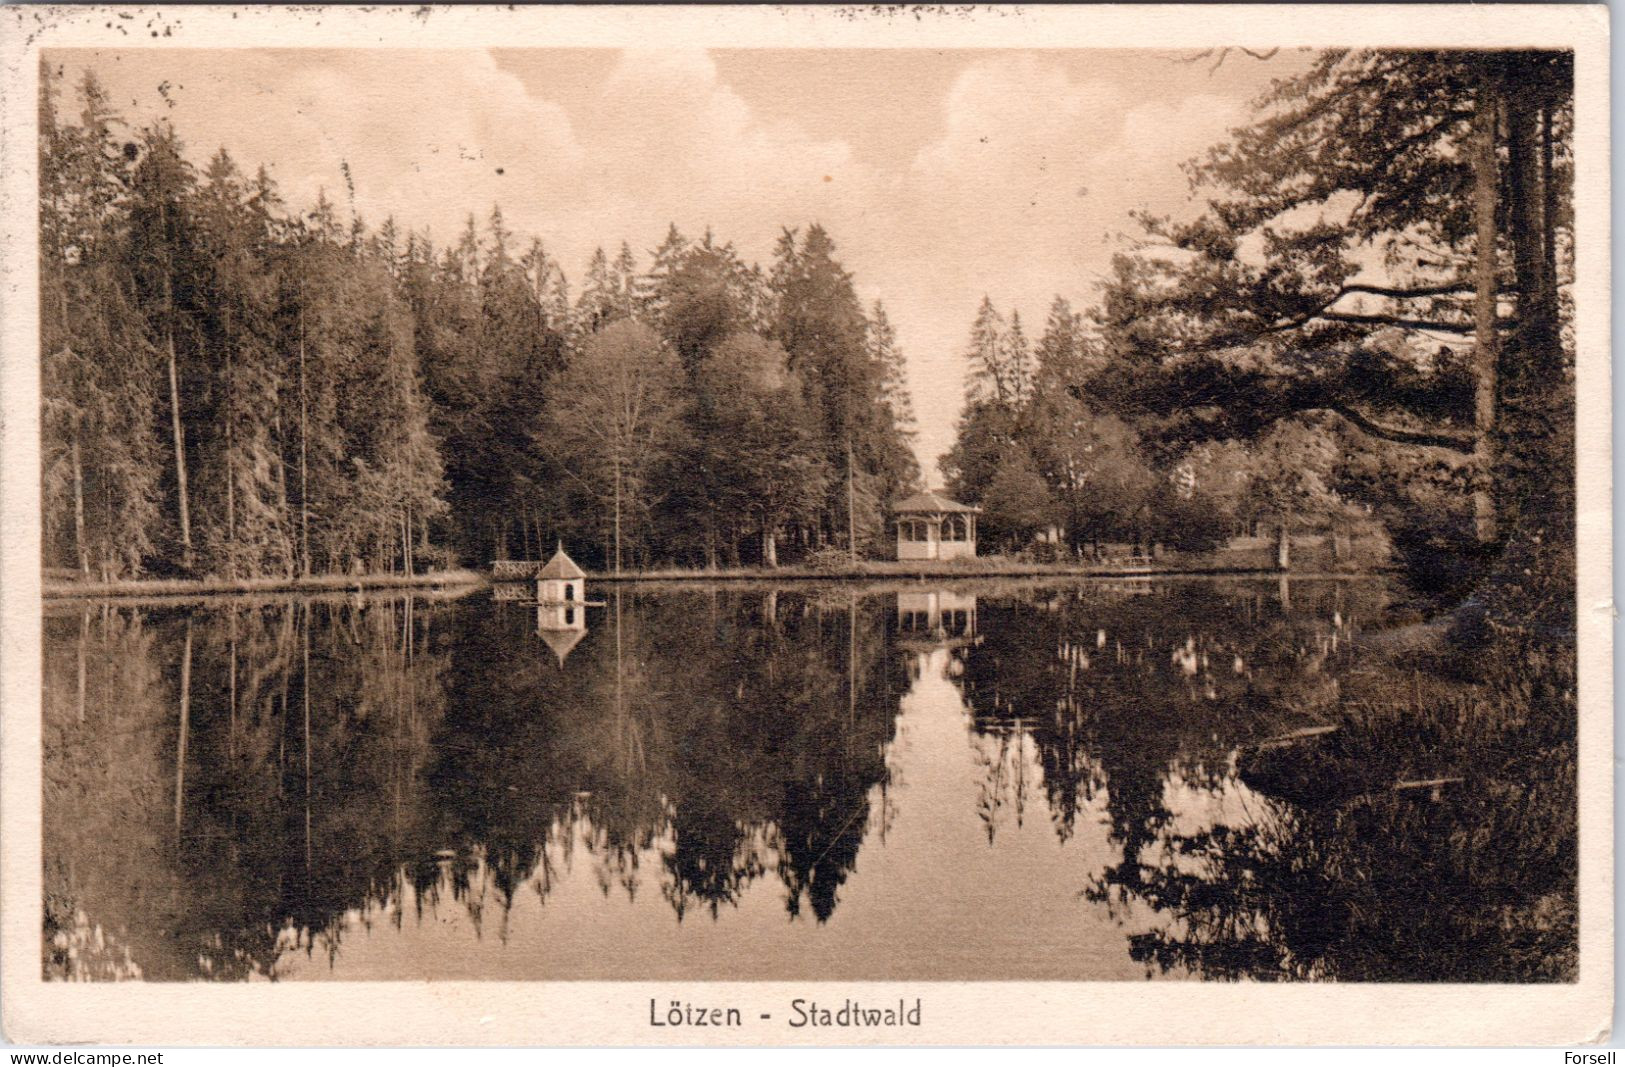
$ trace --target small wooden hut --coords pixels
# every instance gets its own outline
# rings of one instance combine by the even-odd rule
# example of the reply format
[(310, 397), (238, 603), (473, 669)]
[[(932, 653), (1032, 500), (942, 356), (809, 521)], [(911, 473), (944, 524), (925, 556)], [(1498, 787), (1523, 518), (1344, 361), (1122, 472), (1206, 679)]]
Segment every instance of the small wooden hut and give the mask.
[(586, 629), (586, 606), (584, 591), (585, 572), (569, 557), (560, 544), (552, 558), (536, 571), (537, 633), (555, 654), (561, 667), (568, 654), (583, 637)]
[(562, 604), (579, 604), (584, 601), (584, 587), (585, 573), (567, 554), (560, 543), (555, 553), (536, 573), (538, 601)]

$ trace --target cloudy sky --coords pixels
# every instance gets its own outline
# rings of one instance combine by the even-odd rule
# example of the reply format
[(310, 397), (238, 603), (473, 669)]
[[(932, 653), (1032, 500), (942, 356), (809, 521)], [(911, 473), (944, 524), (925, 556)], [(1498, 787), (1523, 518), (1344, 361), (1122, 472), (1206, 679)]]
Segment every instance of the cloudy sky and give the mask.
[(483, 217), (499, 202), (512, 229), (541, 237), (577, 281), (594, 247), (629, 241), (643, 261), (672, 221), (690, 235), (709, 227), (765, 266), (780, 228), (818, 221), (830, 231), (866, 302), (882, 298), (899, 332), (921, 425), (918, 451), (933, 483), (936, 457), (949, 447), (963, 391), (964, 340), (981, 297), (1018, 309), (1035, 339), (1054, 293), (1086, 306), (1135, 207), (1178, 212), (1188, 193), (1178, 163), (1223, 137), (1270, 78), (1301, 70), (1303, 54), (1231, 59), (1216, 70), (1179, 54), (1128, 51), (750, 50), (153, 50), (48, 53), (72, 82), (86, 66), (95, 70), (126, 118), (136, 123), (167, 113), (199, 161), (223, 144), (246, 170), (266, 163), (290, 203), (304, 206), (323, 188), (344, 203), (343, 162), (355, 178), (355, 207), (371, 224), (391, 215), (442, 240), (454, 237), (470, 210)]

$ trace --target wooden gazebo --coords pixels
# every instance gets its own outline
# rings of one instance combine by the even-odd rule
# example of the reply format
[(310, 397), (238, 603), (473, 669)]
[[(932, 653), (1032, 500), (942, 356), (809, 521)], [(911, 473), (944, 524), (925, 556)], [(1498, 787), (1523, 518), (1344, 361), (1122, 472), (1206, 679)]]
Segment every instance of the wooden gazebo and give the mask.
[(982, 509), (954, 501), (933, 490), (915, 494), (894, 505), (892, 509), (897, 533), (896, 558), (900, 560), (933, 560), (972, 557), (976, 555), (976, 520)]

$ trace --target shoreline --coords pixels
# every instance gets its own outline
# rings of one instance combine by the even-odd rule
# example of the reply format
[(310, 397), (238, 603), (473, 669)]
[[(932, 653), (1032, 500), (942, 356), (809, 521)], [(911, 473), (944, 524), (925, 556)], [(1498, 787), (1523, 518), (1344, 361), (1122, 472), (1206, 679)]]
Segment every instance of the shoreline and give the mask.
[[(895, 567), (891, 561), (872, 561), (845, 568), (813, 568), (797, 566), (774, 568), (747, 567), (713, 570), (673, 568), (642, 571), (588, 572), (587, 581), (623, 585), (641, 583), (798, 583), (873, 581), (968, 581), (1010, 578), (1141, 580), (1190, 577), (1235, 577), (1334, 580), (1361, 579), (1386, 572), (1380, 568), (1349, 571), (1287, 570), (1271, 567), (1191, 563), (1132, 569), (1105, 566), (1015, 562), (975, 567), (961, 565), (921, 566), (912, 563)], [(395, 589), (470, 588), (532, 579), (495, 579), (487, 572), (461, 569), (424, 575), (327, 575), (302, 578), (128, 580), (110, 583), (43, 580), (41, 590), (42, 600), (225, 596), (258, 593), (340, 593)]]
[(1355, 578), (1370, 575), (1371, 571), (1349, 572), (1295, 571), (1234, 565), (1172, 565), (1164, 567), (1123, 569), (1095, 566), (1063, 566), (1051, 564), (1016, 564), (976, 569), (950, 565), (936, 568), (913, 566), (894, 568), (867, 567), (819, 569), (790, 566), (776, 569), (744, 568), (711, 571), (674, 569), (630, 572), (589, 572), (588, 581), (622, 584), (641, 582), (744, 582), (777, 581), (792, 582), (897, 580), (946, 581), (1010, 578), (1046, 578), (1153, 579), (1175, 577), (1233, 576), (1306, 578), (1345, 577)]
[(318, 575), (297, 578), (211, 579), (143, 579), (107, 583), (42, 580), (41, 599), (103, 599), (133, 597), (224, 595), (275, 592), (352, 592), (376, 589), (410, 589), (481, 585), (490, 581), (486, 575), (465, 569), (419, 575), (384, 574), (366, 575)]

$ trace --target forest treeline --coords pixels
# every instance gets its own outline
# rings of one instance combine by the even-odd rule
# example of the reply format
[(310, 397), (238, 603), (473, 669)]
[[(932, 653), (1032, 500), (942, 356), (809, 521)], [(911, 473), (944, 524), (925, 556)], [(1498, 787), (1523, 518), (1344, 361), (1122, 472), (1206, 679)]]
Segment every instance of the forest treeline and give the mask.
[(498, 207), (444, 248), (390, 218), (374, 228), (324, 196), (305, 210), (284, 204), (265, 168), (245, 175), (223, 148), (198, 169), (168, 121), (130, 129), (89, 73), (69, 92), (59, 71), (43, 71), (40, 116), (43, 511), (45, 564), (109, 580), (172, 574), (241, 577), (421, 570), (541, 554), (561, 539), (587, 564), (775, 562), (780, 551), (860, 550), (885, 533), (885, 504), (919, 482), (901, 357), (883, 306), (862, 307), (828, 233), (816, 225), (784, 231), (765, 271), (708, 233), (695, 239), (671, 229), (643, 266), (624, 242), (613, 258), (598, 250), (576, 291), (543, 243), (510, 232)]
[[(1573, 583), (1573, 393), (1573, 58), (1571, 52), (1369, 51), (1327, 50), (1298, 76), (1277, 79), (1255, 103), (1251, 121), (1185, 167), (1195, 193), (1191, 212), (1179, 217), (1140, 214), (1138, 236), (1115, 258), (1094, 305), (1079, 313), (1057, 299), (1035, 345), (1018, 319), (983, 301), (966, 351), (973, 373), (955, 444), (941, 462), (952, 492), (985, 507), (982, 530), (1016, 544), (1053, 525), (1075, 549), (1097, 539), (1203, 543), (1258, 523), (1324, 530), (1379, 523), (1408, 569), (1434, 587), (1457, 586), (1491, 569), (1516, 598), (1566, 613), (1571, 597), (1545, 582)], [(1219, 50), (1211, 61), (1252, 62)]]
[[(1323, 420), (1283, 420), (1251, 439), (1204, 440), (1183, 448), (1165, 443), (1154, 426), (1128, 409), (1121, 414), (1097, 391), (1111, 379), (1109, 349), (1091, 320), (1057, 295), (1036, 343), (1029, 342), (1018, 310), (1004, 315), (985, 297), (972, 326), (966, 355), (972, 372), (954, 446), (941, 460), (952, 494), (981, 505), (984, 545), (1014, 550), (1027, 546), (1039, 532), (1055, 531), (1065, 552), (1094, 554), (1107, 543), (1158, 544), (1186, 551), (1206, 551), (1234, 536), (1331, 531), (1343, 553), (1361, 538), (1366, 559), (1383, 557), (1388, 531), (1366, 499), (1339, 491), (1349, 475), (1373, 476), (1386, 459), (1385, 452)], [(1438, 515), (1387, 516), (1402, 528), (1406, 520), (1438, 523)]]

